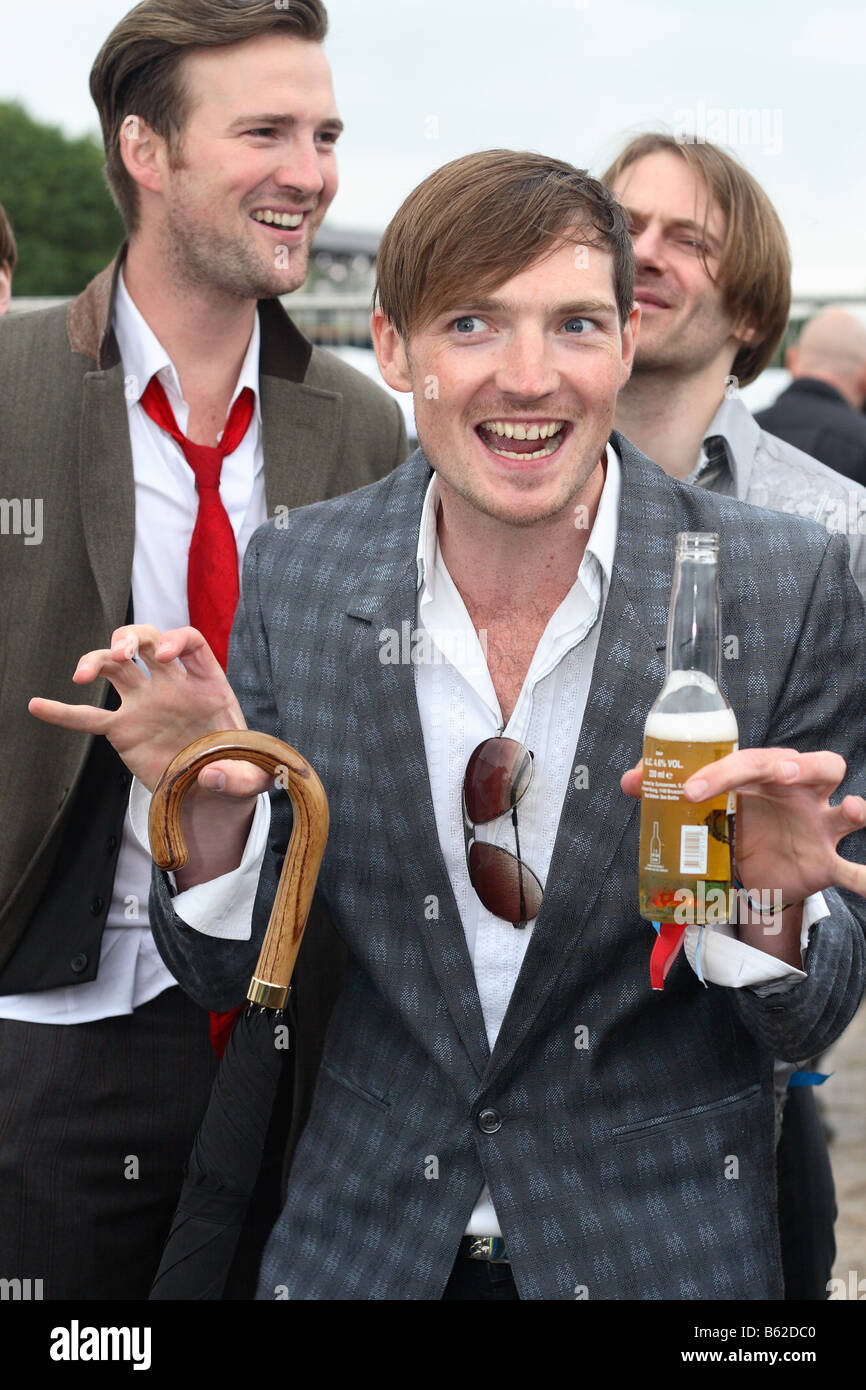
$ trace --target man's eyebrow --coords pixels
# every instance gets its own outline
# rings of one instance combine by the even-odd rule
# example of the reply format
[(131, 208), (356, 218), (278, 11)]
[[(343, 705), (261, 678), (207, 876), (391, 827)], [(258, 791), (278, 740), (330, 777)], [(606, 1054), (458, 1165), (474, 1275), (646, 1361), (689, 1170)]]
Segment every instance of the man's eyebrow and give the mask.
[[(690, 219), (678, 217), (664, 220), (666, 229), (682, 230), (696, 233), (717, 248), (720, 240), (702, 224)], [(648, 220), (647, 215), (623, 205), (629, 219), (637, 222), (644, 223)]]
[[(542, 306), (551, 316), (562, 317), (570, 317), (583, 316), (588, 314), (617, 313), (617, 306), (613, 300), (602, 299), (578, 300)], [(467, 301), (467, 307), (462, 310), (448, 311), (452, 317), (459, 317), (461, 313), (509, 312), (516, 308), (513, 302), (495, 298), (478, 300)]]
[[(285, 113), (260, 113), (236, 117), (227, 129), (230, 134), (245, 128), (273, 127), (290, 128), (298, 124), (298, 117)], [(317, 124), (321, 128), (341, 132), (344, 128), (343, 122), (337, 115), (325, 118)]]

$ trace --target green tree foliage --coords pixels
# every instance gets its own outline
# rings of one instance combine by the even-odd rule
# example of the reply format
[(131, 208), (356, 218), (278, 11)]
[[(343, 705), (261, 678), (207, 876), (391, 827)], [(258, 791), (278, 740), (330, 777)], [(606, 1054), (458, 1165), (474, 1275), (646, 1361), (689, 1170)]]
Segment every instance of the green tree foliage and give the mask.
[(124, 237), (123, 225), (102, 177), (103, 149), (94, 137), (69, 139), (59, 129), (37, 122), (18, 103), (0, 103), (0, 201), (5, 207), (15, 233), (19, 255), (13, 282), (14, 295), (76, 295), (111, 258)]

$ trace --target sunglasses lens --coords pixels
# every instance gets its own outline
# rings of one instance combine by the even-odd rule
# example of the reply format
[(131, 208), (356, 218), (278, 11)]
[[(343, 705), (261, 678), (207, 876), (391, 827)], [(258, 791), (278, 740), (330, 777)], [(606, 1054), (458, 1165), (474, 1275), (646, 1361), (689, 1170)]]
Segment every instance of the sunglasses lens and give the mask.
[(488, 844), (474, 841), (469, 849), (468, 862), (471, 882), (483, 905), (497, 917), (513, 922), (534, 920), (540, 909), (543, 890), (536, 876), (510, 852)]
[(467, 815), (474, 824), (483, 824), (509, 812), (519, 801), (529, 786), (532, 773), (532, 759), (525, 747), (513, 739), (499, 737), (487, 739), (478, 746), (470, 757), (464, 780), (464, 795)]

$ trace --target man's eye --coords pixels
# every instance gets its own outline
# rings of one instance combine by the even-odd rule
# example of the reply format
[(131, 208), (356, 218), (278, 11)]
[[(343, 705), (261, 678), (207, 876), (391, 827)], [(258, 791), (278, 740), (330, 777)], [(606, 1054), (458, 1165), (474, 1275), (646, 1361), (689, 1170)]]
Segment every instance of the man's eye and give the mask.
[(595, 325), (591, 320), (579, 317), (572, 317), (564, 323), (563, 327), (571, 336), (580, 336), (585, 334), (591, 330)]
[(275, 128), (271, 127), (259, 128), (249, 130), (247, 134), (258, 136), (269, 136), (275, 134)]
[(317, 137), (320, 143), (331, 145), (335, 145), (339, 137), (338, 132), (321, 132)]
[(462, 316), (454, 321), (453, 326), (458, 334), (468, 335), (481, 330), (486, 327), (486, 322), (476, 316)]

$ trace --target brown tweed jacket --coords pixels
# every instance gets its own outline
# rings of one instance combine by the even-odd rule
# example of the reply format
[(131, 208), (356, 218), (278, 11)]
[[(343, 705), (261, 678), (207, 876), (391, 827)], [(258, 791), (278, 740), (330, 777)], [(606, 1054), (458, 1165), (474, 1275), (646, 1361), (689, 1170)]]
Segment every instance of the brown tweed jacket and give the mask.
[[(91, 703), (109, 692), (72, 686), (71, 677), (81, 653), (106, 645), (112, 631), (127, 619), (134, 543), (134, 485), (123, 368), (110, 320), (116, 280), (126, 248), (72, 303), (5, 321), (0, 332), (0, 577), (0, 971), (13, 956), (51, 876), (73, 798), (94, 740), (46, 725), (28, 714), (27, 702), (34, 695)], [(259, 304), (262, 335), (260, 379), (268, 514), (337, 496), (381, 478), (406, 457), (407, 449), (402, 416), (396, 403), (370, 381), (332, 355), (311, 346), (275, 299)], [(21, 533), (15, 500), (42, 508), (42, 543)]]

